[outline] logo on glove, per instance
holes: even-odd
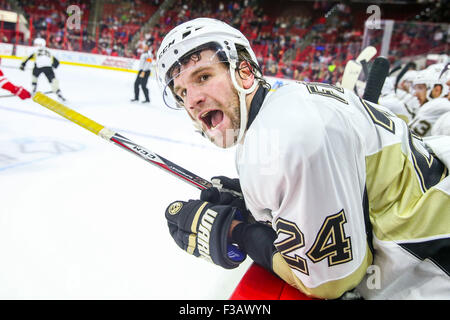
[[[175,203],[171,204],[168,210],[169,214],[174,215],[178,213],[181,209],[183,206],[182,202],[173,202]]]
[[[197,240],[198,247],[199,253],[201,257],[212,263],[214,263],[211,258],[210,253],[209,245],[210,237],[211,230],[217,215],[216,211],[208,209],[203,216],[199,227],[197,235],[198,235]]]

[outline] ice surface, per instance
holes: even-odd
[[[169,235],[163,211],[171,201],[198,197],[199,193],[197,189],[46,109],[30,100],[23,101],[15,97],[0,97],[0,299],[228,299],[251,262],[249,258],[236,270],[225,270],[188,254],[179,249]],[[111,128],[137,143],[208,180],[215,175],[237,176],[234,166],[234,150],[219,149],[195,133],[185,113],[164,107],[155,80],[150,79],[151,104],[131,103],[135,74],[131,73],[61,64],[56,73],[63,94],[68,100],[66,105],[107,127]],[[31,65],[24,71],[18,70],[19,60],[3,59],[1,69],[13,83],[31,89]],[[50,85],[42,74],[38,83],[38,91],[49,91]],[[9,95],[7,91],[0,89],[0,96]]]

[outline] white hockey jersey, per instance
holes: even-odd
[[[34,55],[36,67],[40,68],[45,67],[52,67],[53,63],[53,56],[48,48],[40,48],[35,51],[33,55]]]
[[[267,95],[245,136],[245,140],[237,147],[236,164],[247,207],[258,221],[270,222],[278,237],[274,244],[277,249],[272,261],[274,271],[287,282],[307,294],[323,298],[337,298],[355,286],[365,299],[437,298],[450,299],[450,284],[448,256],[450,245],[450,180],[447,167],[428,151],[420,139],[411,134],[405,122],[384,107],[364,101],[351,92],[335,86],[320,83],[297,83],[287,85]]]
[[[409,124],[409,126],[414,133],[422,137],[431,135],[431,130],[436,121],[445,113],[450,111],[450,101],[446,98],[436,98],[426,103],[418,109],[416,114]]]
[[[439,118],[432,127],[431,131],[431,135],[435,136],[436,135],[446,135],[450,136],[450,111],[445,113],[441,116]]]
[[[50,50],[44,47],[41,47],[36,50],[22,62],[22,66],[25,67],[25,66],[29,60],[34,59],[35,63],[35,68],[51,67],[54,68],[58,67],[59,63],[58,59],[57,59],[51,54]]]
[[[380,98],[378,102],[381,105],[388,108],[390,110],[396,115],[402,119],[407,123],[409,123],[413,117],[415,110],[415,106],[418,106],[419,102],[415,97],[408,93],[398,88],[397,92],[393,92]]]

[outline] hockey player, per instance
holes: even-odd
[[[379,98],[379,104],[388,108],[395,114],[402,119],[408,124],[413,117],[417,108],[419,107],[419,100],[414,96],[410,92],[411,86],[413,79],[417,76],[417,71],[413,70],[408,70],[404,75],[397,79],[398,84],[394,90],[388,94]]]
[[[31,97],[31,95],[26,89],[21,86],[17,86],[13,84],[6,78],[1,70],[0,71],[0,87],[3,89],[7,90],[16,96],[23,100],[27,99]]]
[[[175,201],[168,206],[165,213],[170,233],[179,247],[191,254],[226,268],[236,268],[247,255],[254,261],[306,294],[325,299],[339,298],[349,290],[354,290],[367,299],[450,299],[449,255],[450,251],[450,179],[448,173],[450,146],[449,137],[437,137],[426,143],[411,135],[405,123],[384,107],[362,100],[352,92],[336,86],[320,83],[289,83],[272,92],[268,88],[249,42],[241,32],[220,21],[201,17],[177,26],[166,35],[157,53],[157,75],[166,105],[182,107],[191,119],[215,145],[225,148],[236,146],[236,164],[239,180],[222,177],[212,179],[216,186],[202,191],[199,200]],[[244,201],[230,191],[242,191]]]
[[[443,79],[439,79],[442,68],[440,65],[440,69],[434,70],[428,68],[420,72],[413,82],[414,94],[419,100],[421,104],[414,117],[408,125],[414,133],[422,137],[431,135],[431,130],[436,121],[446,112],[450,111],[450,102],[446,96],[447,96],[449,90],[447,85]]]
[[[138,74],[134,84],[134,91],[135,97],[131,100],[132,102],[139,101],[139,88],[141,88],[144,94],[145,100],[141,103],[150,103],[149,91],[147,87],[148,78],[151,74],[151,68],[153,64],[153,54],[151,48],[147,45],[144,46],[144,51],[140,57],[139,68]]]
[[[438,118],[435,123],[432,127],[431,131],[431,135],[435,136],[436,135],[446,135],[450,136],[450,111],[448,111]]]
[[[46,77],[51,85],[53,91],[63,102],[65,99],[62,95],[59,87],[59,83],[55,76],[54,70],[59,66],[59,62],[51,53],[46,47],[46,41],[41,38],[36,38],[33,42],[34,46],[38,49],[33,53],[21,63],[20,69],[24,70],[27,63],[30,59],[34,58],[35,62],[32,73],[32,91],[34,95],[37,89],[37,81],[40,74],[43,73]]]

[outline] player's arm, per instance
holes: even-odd
[[[23,100],[31,97],[31,95],[27,90],[20,86],[16,86],[9,81],[4,75],[2,71],[0,69],[0,87],[3,89],[7,90],[13,94],[17,96]]]
[[[60,63],[58,59],[56,57],[52,56],[52,68],[56,68],[54,69],[58,68],[58,67]]]
[[[26,65],[30,59],[31,60],[34,56],[35,55],[34,53],[29,56],[23,61],[22,62],[20,66],[20,70],[24,70]]]
[[[273,266],[273,257],[278,252],[274,244],[278,236],[271,226],[260,222],[248,223],[236,220],[234,220],[231,226],[230,235],[231,242],[237,244],[240,250],[248,254],[249,257],[256,263],[262,266],[266,269],[275,273]]]

